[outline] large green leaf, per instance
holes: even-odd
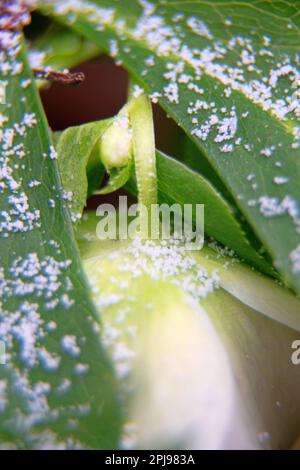
[[[90,2],[81,1],[49,2],[49,12],[106,50],[124,64],[134,77],[170,114],[202,150],[225,184],[259,238],[266,246],[285,282],[300,293],[300,213],[299,176],[300,170],[299,139],[300,135],[298,90],[299,72],[299,2],[275,2],[251,0],[177,1],[95,0]]]
[[[110,366],[100,344],[98,324],[82,270],[72,231],[70,217],[64,202],[70,196],[62,191],[55,159],[56,153],[51,143],[48,129],[22,43],[22,36],[17,33],[1,32],[1,40],[5,39],[5,50],[1,50],[0,77],[6,88],[6,104],[1,104],[0,123],[1,150],[0,225],[0,338],[6,348],[6,365],[0,365],[0,439],[2,447],[35,448],[111,448],[116,446],[120,421],[114,381]]]

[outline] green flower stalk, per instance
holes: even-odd
[[[142,92],[138,91],[137,96],[132,95],[129,102],[129,113],[133,134],[133,146],[136,176],[138,191],[138,196],[139,203],[143,205],[150,211],[151,205],[157,203],[156,163],[155,158],[155,144],[154,131],[151,102],[147,96]]]

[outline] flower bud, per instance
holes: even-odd
[[[300,426],[300,370],[293,366],[291,359],[293,341],[299,337],[299,301],[288,291],[269,279],[254,272],[236,260],[205,247],[200,252],[190,252],[177,240],[98,241],[94,234],[97,220],[87,217],[78,233],[83,262],[102,325],[102,339],[113,362],[119,381],[127,424],[122,444],[122,448],[229,449],[275,449],[290,447]],[[281,315],[290,327],[279,323]],[[253,288],[259,285],[257,299]]]
[[[132,135],[127,117],[117,117],[112,124],[106,131],[99,142],[100,152],[100,157],[105,167],[109,170],[113,168],[118,168],[126,166],[129,161],[131,154],[131,145]]]

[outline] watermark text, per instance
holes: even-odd
[[[175,203],[171,205],[165,204],[152,204],[150,209],[144,205],[136,203],[129,206],[127,204],[127,196],[119,196],[119,207],[117,208],[111,204],[102,204],[97,207],[96,215],[101,218],[97,225],[96,232],[97,238],[102,240],[106,239],[117,240],[133,239],[138,236],[142,238],[149,238],[154,240],[175,238],[184,242],[186,249],[193,250],[198,250],[203,247],[204,239],[204,204],[182,204]]]

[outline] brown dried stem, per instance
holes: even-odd
[[[34,77],[47,80],[53,83],[58,83],[69,86],[76,86],[81,84],[85,80],[85,75],[81,72],[69,73],[71,72],[60,72],[52,70],[42,69],[33,69]]]

